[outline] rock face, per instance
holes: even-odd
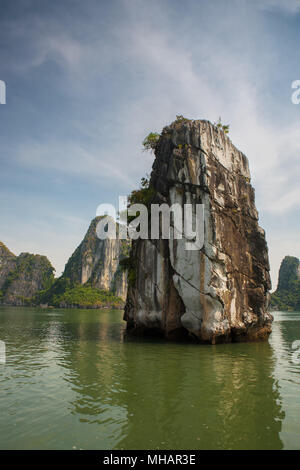
[[[204,120],[192,121],[184,120],[165,127],[157,144],[150,182],[150,189],[156,193],[151,203],[186,204],[204,204],[204,219],[205,223],[204,244],[202,250],[190,251],[185,249],[186,239],[154,240],[137,240],[133,242],[130,259],[131,265],[130,282],[124,316],[128,331],[145,334],[154,332],[169,338],[189,335],[201,342],[209,343],[265,339],[271,331],[272,316],[268,312],[270,282],[268,252],[264,231],[258,226],[258,215],[255,205],[254,190],[251,185],[247,158],[235,148],[223,131]]]
[[[68,278],[72,284],[84,284],[88,282],[94,287],[101,290],[110,290],[117,296],[125,300],[127,292],[127,276],[126,272],[122,271],[119,266],[119,261],[128,254],[129,248],[129,244],[127,240],[111,239],[100,240],[97,236],[96,231],[96,227],[101,217],[96,217],[92,221],[88,230],[83,240],[72,255],[66,265],[64,270],[63,277]]]
[[[1,241],[0,244],[0,291],[2,287],[8,276],[15,268],[16,262],[16,258],[17,258]]]
[[[300,311],[300,262],[298,258],[290,256],[286,256],[283,260],[281,264],[279,272],[278,285],[277,290],[272,294],[271,299],[271,307],[275,310],[289,310]]]
[[[48,287],[54,279],[53,274],[54,269],[49,261],[45,256],[22,253],[18,256],[13,255],[4,244],[0,242],[0,302],[5,305],[15,305],[20,306],[26,304],[26,300],[28,300],[39,291]]]

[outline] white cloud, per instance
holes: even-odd
[[[190,117],[214,120],[220,115],[230,122],[232,140],[248,156],[259,198],[260,209],[275,212],[292,209],[300,204],[294,170],[299,173],[299,166],[295,168],[294,155],[299,153],[298,124],[295,120],[283,127],[276,119],[273,123],[263,117],[264,97],[262,92],[272,57],[268,35],[265,33],[266,63],[258,71],[254,51],[260,46],[259,42],[249,43],[245,39],[241,39],[243,47],[235,46],[229,48],[218,39],[218,35],[206,34],[200,38],[190,33],[187,47],[186,34],[178,42],[178,30],[163,29],[165,18],[158,17],[156,22],[149,21],[151,7],[142,2],[126,2],[129,21],[121,24],[111,32],[120,49],[101,46],[99,40],[89,43],[81,43],[66,32],[54,37],[46,36],[41,42],[37,64],[42,62],[50,54],[54,54],[63,67],[75,74],[84,77],[85,82],[121,60],[133,64],[133,68],[141,71],[141,92],[135,101],[126,100],[120,104],[114,125],[114,133],[118,135],[119,143],[104,152],[100,147],[91,153],[81,146],[57,142],[34,143],[20,150],[19,155],[23,164],[32,164],[51,169],[92,176],[99,175],[127,183],[132,187],[137,174],[149,169],[149,161],[142,162],[139,156],[142,137],[151,128],[159,129],[178,114],[186,114]],[[225,25],[221,16],[214,19],[215,32],[227,33],[232,27],[235,36],[243,38],[244,23],[237,27],[238,20],[236,16],[232,19],[227,17]],[[247,30],[253,29],[260,38],[260,23],[258,13],[249,10]],[[104,118],[100,114],[98,123],[77,123],[83,132],[90,134],[92,126],[94,138]],[[281,6],[293,11],[299,2],[270,1],[263,1],[262,6]],[[280,184],[280,195],[274,190]],[[71,73],[68,80],[77,80]],[[100,59],[97,73],[96,58]],[[285,165],[283,173],[283,158]]]
[[[278,119],[270,120],[263,115],[265,100],[263,90],[268,68],[256,71],[256,63],[251,61],[251,50],[243,50],[244,56],[226,49],[225,45],[220,51],[219,44],[215,42],[212,36],[203,39],[196,49],[186,50],[185,45],[179,46],[170,32],[163,33],[158,29],[140,23],[136,28],[130,28],[126,35],[131,56],[153,77],[153,87],[151,96],[142,99],[138,106],[128,107],[125,122],[143,127],[147,121],[162,122],[161,115],[173,119],[176,114],[185,114],[189,117],[215,120],[220,115],[225,117],[225,121],[230,121],[232,140],[248,157],[259,199],[259,209],[274,212],[288,211],[300,206],[298,183],[300,176],[300,168],[294,156],[300,154],[299,127],[298,119],[294,118],[289,124],[282,125]],[[197,59],[206,64],[204,73],[198,66]],[[251,49],[255,49],[260,44],[252,44]],[[143,118],[142,114],[147,110],[147,116]],[[205,57],[209,49],[210,55]]]
[[[19,147],[16,156],[19,163],[26,167],[47,171],[54,171],[70,175],[78,175],[84,177],[116,180],[129,185],[134,184],[129,175],[121,169],[118,164],[118,156],[109,155],[107,158],[105,153],[100,148],[98,154],[92,154],[81,146],[74,143],[49,141],[43,143],[36,141],[30,141],[23,144]]]

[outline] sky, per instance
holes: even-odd
[[[118,196],[128,194],[151,169],[153,156],[142,151],[141,141],[151,131],[159,132],[179,114],[192,119],[207,119],[214,122],[221,116],[223,122],[230,123],[230,140],[248,157],[261,225],[265,230],[269,248],[273,288],[276,288],[280,263],[285,254],[300,257],[299,237],[300,229],[300,106],[292,103],[292,82],[300,79],[300,0],[139,0],[43,0],[0,0],[0,79],[6,82],[6,104],[0,104],[0,238],[15,255],[25,251],[47,255],[60,276],[66,262],[83,237],[100,203],[117,204]]]

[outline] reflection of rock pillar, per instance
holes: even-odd
[[[121,387],[124,391],[122,404],[127,410],[127,426],[123,428],[126,434],[116,447],[127,449],[181,449],[282,449],[282,443],[280,439],[281,423],[283,416],[280,404],[281,398],[274,377],[274,360],[271,347],[266,343],[236,345],[226,349],[170,344],[130,343],[123,350],[123,357],[126,362],[126,374],[120,376]]]
[[[66,330],[61,333],[60,349],[62,347],[61,362],[58,358],[58,365],[66,370],[64,377],[72,391],[69,412],[78,416],[81,422],[89,423],[90,425],[97,424],[97,428],[94,428],[95,435],[91,443],[82,444],[84,448],[95,447],[95,436],[99,437],[99,445],[103,448],[112,448],[117,444],[119,435],[122,434],[122,425],[126,423],[127,415],[126,404],[123,399],[124,393],[122,376],[127,374],[121,359],[123,347],[122,338],[122,327],[120,323],[120,312],[105,311],[101,312],[101,323],[98,318],[94,321],[87,321],[87,315],[91,316],[91,312],[77,311],[71,315],[75,317],[75,322],[67,323]],[[116,314],[116,323],[112,322]],[[66,327],[61,323],[62,330]],[[82,436],[83,443],[86,436]]]
[[[236,448],[245,449],[279,449],[283,447],[280,438],[280,433],[284,416],[280,403],[280,394],[277,382],[274,377],[275,358],[272,354],[272,349],[268,343],[259,343],[240,347],[236,346],[236,351],[231,351],[229,360],[220,361],[215,354],[212,363],[212,371],[216,381],[220,385],[219,398],[216,404],[216,412],[224,430],[223,436],[224,448],[232,448],[232,434],[236,433]],[[227,434],[225,429],[232,428]]]

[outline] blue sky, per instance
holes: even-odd
[[[116,203],[118,195],[127,195],[151,169],[153,157],[142,152],[141,141],[151,131],[159,131],[178,114],[194,119],[222,120],[230,125],[230,136],[233,142],[249,159],[261,224],[266,231],[269,246],[273,284],[275,288],[280,260],[287,254],[299,256],[300,202],[300,106],[291,103],[291,82],[300,78],[300,0],[211,0],[150,0],[73,1],[0,0],[0,79],[7,83],[7,105],[0,105],[0,156],[1,162],[0,185],[0,239],[16,254],[25,251],[47,255],[60,275],[65,263],[81,240],[100,203]]]

